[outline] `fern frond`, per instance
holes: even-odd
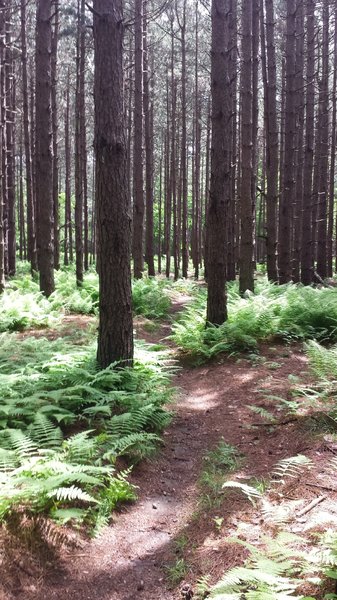
[[[247,497],[253,505],[255,505],[257,499],[261,499],[262,498],[262,494],[255,488],[246,484],[241,483],[234,481],[227,481],[223,484],[222,488],[230,488],[237,489],[243,492]]]
[[[86,492],[79,488],[74,486],[69,487],[61,487],[51,491],[47,494],[49,498],[56,498],[59,502],[69,501],[73,501],[77,500],[90,503],[98,503],[99,501],[95,498]]]
[[[292,478],[296,478],[304,471],[310,469],[312,465],[312,461],[304,455],[299,455],[289,458],[283,459],[277,463],[272,473],[275,483],[283,483],[287,477]]]

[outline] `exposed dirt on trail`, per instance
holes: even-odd
[[[24,600],[135,600],[175,600],[181,597],[181,584],[170,587],[167,576],[183,552],[187,572],[183,574],[184,582],[193,585],[202,574],[210,573],[214,581],[226,570],[240,561],[246,552],[241,547],[227,544],[226,536],[237,532],[239,522],[258,528],[260,524],[253,507],[238,493],[229,493],[219,505],[207,504],[202,496],[199,480],[206,452],[215,447],[222,438],[228,443],[236,446],[245,459],[238,475],[244,477],[268,478],[274,464],[280,459],[302,453],[320,454],[311,439],[310,449],[305,431],[297,419],[285,419],[279,426],[271,427],[247,405],[266,407],[265,394],[287,398],[293,383],[288,375],[306,378],[307,363],[300,347],[287,348],[276,345],[262,350],[266,362],[220,358],[214,363],[194,368],[184,368],[179,371],[173,383],[179,388],[174,420],[164,435],[163,447],[154,460],[145,462],[135,469],[132,480],[138,487],[138,501],[115,515],[113,524],[105,529],[98,539],[84,542],[83,547],[65,553],[60,563],[49,567],[46,577],[41,581],[22,572],[17,579],[17,589],[11,588],[4,598]],[[303,484],[300,498],[311,499],[320,492]],[[166,327],[145,337],[157,341],[169,333]],[[220,533],[215,526],[214,517],[223,519]],[[142,323],[138,323],[141,338]]]

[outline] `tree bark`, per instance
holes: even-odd
[[[295,173],[294,169],[295,161],[295,151],[294,147],[295,135],[295,97],[296,93],[295,82],[296,77],[295,68],[296,14],[296,0],[288,0],[287,5],[286,59],[285,88],[285,128],[284,151],[284,175],[283,182],[284,186],[282,192],[280,208],[279,239],[279,279],[280,283],[286,283],[292,280],[291,255],[291,225],[292,207],[294,199],[295,185]]]
[[[134,195],[133,216],[133,246],[134,278],[141,278],[143,271],[143,241],[144,219],[144,195],[143,160],[143,0],[135,0],[135,86],[134,109],[134,144],[133,167],[134,187],[133,191]]]
[[[133,335],[130,262],[131,254],[131,218],[129,202],[127,175],[127,164],[123,96],[123,25],[122,0],[94,0],[93,6],[94,10],[93,26],[95,50],[95,77],[94,81],[95,121],[96,189],[99,289],[99,326],[97,359],[100,367],[105,368],[116,361],[123,361],[121,365],[131,365],[133,357]]]
[[[35,93],[36,103],[36,124],[35,128],[36,134],[36,191],[37,213],[37,241],[38,263],[40,275],[40,289],[48,297],[54,290],[54,273],[53,222],[53,201],[52,178],[53,169],[52,146],[51,84],[51,0],[38,0],[37,6],[36,27],[36,89]]]
[[[314,79],[315,75],[315,0],[306,0],[306,26],[307,36],[306,59],[306,110],[305,133],[304,159],[303,178],[303,199],[302,222],[301,275],[301,282],[308,286],[313,280],[313,239],[312,234],[313,230],[312,225],[312,190],[313,168],[314,136],[315,83]]]
[[[241,134],[242,153],[241,176],[241,201],[240,206],[241,228],[240,251],[240,276],[239,280],[240,292],[242,294],[247,290],[254,291],[254,272],[253,268],[254,246],[253,233],[254,235],[254,222],[252,189],[253,129],[252,74],[252,19],[253,11],[252,0],[243,0],[242,9],[242,67],[241,90],[242,113]]]
[[[227,42],[226,0],[212,0],[212,37],[211,60],[212,121],[211,168],[210,191],[208,209],[206,233],[208,295],[207,300],[207,322],[216,325],[221,325],[227,318],[227,303],[225,285],[226,255],[225,247],[226,233],[226,188],[229,184],[229,172],[226,172],[228,149],[227,122],[229,112],[228,101],[226,48]]]

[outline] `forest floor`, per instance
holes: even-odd
[[[183,597],[189,598],[187,585],[193,590],[197,581],[204,575],[210,575],[210,583],[215,583],[228,568],[242,563],[247,554],[244,547],[228,542],[228,536],[237,536],[252,543],[258,543],[262,535],[270,533],[271,527],[256,506],[252,505],[241,492],[216,493],[201,483],[203,471],[207,470],[207,453],[217,447],[221,440],[235,447],[242,460],[236,471],[228,477],[242,482],[254,478],[262,483],[268,481],[275,463],[284,458],[303,453],[313,460],[313,467],[282,490],[282,501],[292,502],[293,518],[286,528],[296,533],[318,531],[337,520],[337,495],[325,470],[327,452],[331,457],[336,449],[329,444],[328,436],[316,435],[310,415],[290,417],[266,400],[266,396],[280,397],[291,401],[294,382],[310,382],[307,360],[300,345],[289,346],[274,344],[261,348],[261,360],[242,357],[220,357],[209,363],[194,367],[181,360],[173,385],[177,388],[173,422],[165,432],[161,451],[151,460],[145,461],[134,469],[131,479],[137,487],[138,500],[114,515],[113,522],[97,539],[88,540],[75,533],[76,544],[70,548],[66,546],[57,557],[41,551],[34,558],[14,545],[9,551],[1,577],[0,600],[63,600],[67,598],[75,600],[175,600]],[[166,322],[150,333],[142,320],[136,318],[138,337],[157,343],[170,333],[170,323]],[[268,423],[248,405],[267,409],[275,415],[276,423]],[[66,321],[63,327],[86,326],[86,319],[82,316],[76,324],[76,318]],[[178,311],[189,298],[179,297],[173,309]],[[305,513],[306,507],[316,498],[320,499],[316,505]],[[173,355],[179,358],[169,341]]]

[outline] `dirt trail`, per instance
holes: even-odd
[[[68,597],[74,600],[172,600],[182,597],[178,586],[175,590],[169,589],[164,567],[175,561],[179,540],[188,539],[188,546],[185,551],[190,568],[185,580],[192,583],[204,572],[218,574],[239,560],[242,550],[226,546],[215,533],[212,515],[220,514],[229,529],[235,531],[235,520],[251,510],[241,498],[232,499],[213,511],[200,508],[200,488],[198,484],[204,454],[216,445],[222,437],[228,443],[235,445],[246,458],[242,474],[267,477],[273,464],[282,458],[305,451],[306,438],[296,434],[296,424],[292,423],[277,427],[271,432],[268,427],[251,427],[252,423],[263,421],[246,406],[251,404],[264,406],[263,393],[286,396],[292,384],[288,379],[289,374],[302,376],[306,368],[306,360],[299,348],[286,349],[282,345],[265,350],[267,362],[255,364],[248,360],[220,359],[212,364],[195,368],[186,367],[180,370],[173,382],[180,390],[174,410],[176,415],[169,429],[165,432],[163,448],[152,462],[146,462],[136,469],[132,479],[138,487],[139,501],[116,515],[112,526],[106,528],[99,538],[85,543],[83,548],[68,553],[58,568],[52,567],[44,583],[33,582],[30,588],[16,590],[12,597],[21,600],[63,600]],[[151,337],[159,338],[160,332]]]

